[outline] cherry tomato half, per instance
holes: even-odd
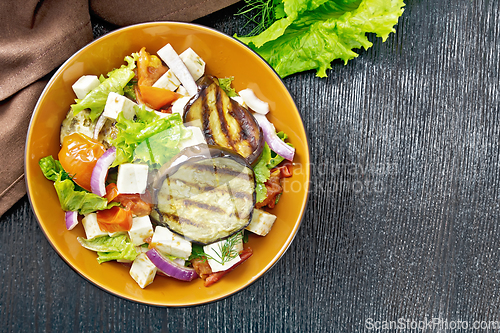
[[[97,221],[99,226],[101,230],[110,232],[127,231],[131,230],[132,224],[132,213],[130,209],[126,208],[125,209],[118,206],[113,207],[105,210],[97,211]]]
[[[74,133],[67,136],[63,139],[62,147],[58,155],[58,158],[65,171],[72,177],[75,182],[83,188],[90,191],[91,189],[90,182],[93,169],[98,159],[103,155],[106,150],[103,145],[83,134],[79,133]]]

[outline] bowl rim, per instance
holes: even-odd
[[[74,271],[81,277],[95,286],[111,295],[133,302],[146,305],[158,307],[186,308],[213,303],[227,298],[238,293],[251,285],[268,273],[285,254],[294,240],[302,224],[309,201],[310,181],[310,155],[309,138],[304,126],[299,110],[282,79],[272,67],[260,55],[238,39],[216,29],[199,24],[187,22],[169,21],[151,21],[149,22],[139,23],[118,28],[107,33],[93,40],[81,48],[64,61],[53,74],[42,91],[33,110],[26,135],[24,157],[24,162],[25,184],[31,209],[41,230],[44,234],[47,241],[63,261]],[[121,33],[126,30],[132,30],[141,27],[164,25],[173,25],[171,24],[192,27],[199,29],[206,30],[241,44],[259,58],[260,58],[264,65],[268,67],[285,88],[298,114],[298,118],[305,137],[304,145],[306,149],[306,173],[305,198],[304,203],[300,211],[300,216],[292,231],[292,235],[286,241],[274,257],[275,259],[266,265],[255,278],[237,287],[236,289],[207,301],[193,302],[186,304],[167,304],[153,303],[134,298],[112,291],[92,280],[91,276],[87,275],[71,264],[61,252],[59,248],[51,241],[35,210],[29,186],[27,167],[28,155],[28,142],[35,116],[44,96],[50,88],[57,77],[75,57],[93,45],[106,38],[112,38],[112,35]]]

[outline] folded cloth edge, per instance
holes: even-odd
[[[189,22],[215,12],[236,3],[241,0],[220,0],[216,1],[210,0],[171,0],[169,6],[172,10],[166,10],[166,4],[153,0],[144,0],[139,2],[135,0],[90,0],[90,10],[97,16],[108,22],[119,26],[123,26],[152,21],[160,21],[171,20]],[[117,6],[129,9],[125,11],[116,11]]]
[[[26,186],[24,180],[24,173],[15,180],[15,181],[0,194],[0,217],[6,212],[17,202],[26,194]]]

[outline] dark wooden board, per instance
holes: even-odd
[[[298,235],[285,255],[270,271],[250,287],[222,301],[192,308],[158,308],[138,304],[110,295],[85,280],[65,264],[48,243],[38,226],[26,196],[0,219],[0,331],[17,332],[53,331],[58,332],[149,332],[352,332],[369,331],[370,323],[398,320],[409,325],[439,319],[451,326],[463,321],[471,327],[475,321],[500,321],[500,269],[499,116],[500,8],[498,1],[441,0],[407,0],[406,9],[394,34],[384,43],[371,35],[374,46],[347,65],[335,61],[326,79],[317,78],[312,71],[295,75],[284,80],[300,111],[310,140],[312,167],[312,187],[308,209]],[[232,15],[242,6],[238,4],[197,21],[231,35],[242,30],[243,20]],[[95,20],[94,33],[99,35],[113,28]],[[440,326],[427,326],[427,331],[433,331]]]

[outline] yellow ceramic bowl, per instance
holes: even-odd
[[[33,209],[47,238],[59,255],[76,271],[94,284],[115,295],[142,303],[160,306],[188,306],[206,303],[226,297],[251,284],[274,265],[284,253],[297,233],[306,205],[309,187],[309,149],[302,122],[294,102],[278,76],[260,57],[240,42],[213,29],[191,24],[167,22],[157,22],[132,26],[117,30],[89,44],[65,62],[50,81],[41,96],[32,117],[26,144],[25,168],[28,192]],[[125,56],[138,51],[144,46],[151,53],[155,53],[168,42],[179,52],[191,46],[206,62],[206,72],[219,77],[234,76],[233,86],[238,90],[251,87],[261,99],[270,103],[271,113],[267,116],[275,125],[277,129],[285,131],[296,148],[295,173],[293,177],[286,179],[284,195],[272,213],[278,216],[271,232],[265,237],[250,235],[248,245],[254,250],[253,256],[245,263],[208,288],[204,287],[201,278],[189,283],[159,276],[146,289],[141,289],[129,275],[129,269],[124,265],[114,262],[98,264],[96,253],[85,249],[78,243],[77,236],[85,236],[81,224],[71,231],[66,230],[64,218],[52,181],[45,179],[38,165],[40,158],[51,155],[56,158],[60,147],[59,140],[60,125],[75,97],[71,85],[81,76],[87,74],[101,75],[121,65]]]

